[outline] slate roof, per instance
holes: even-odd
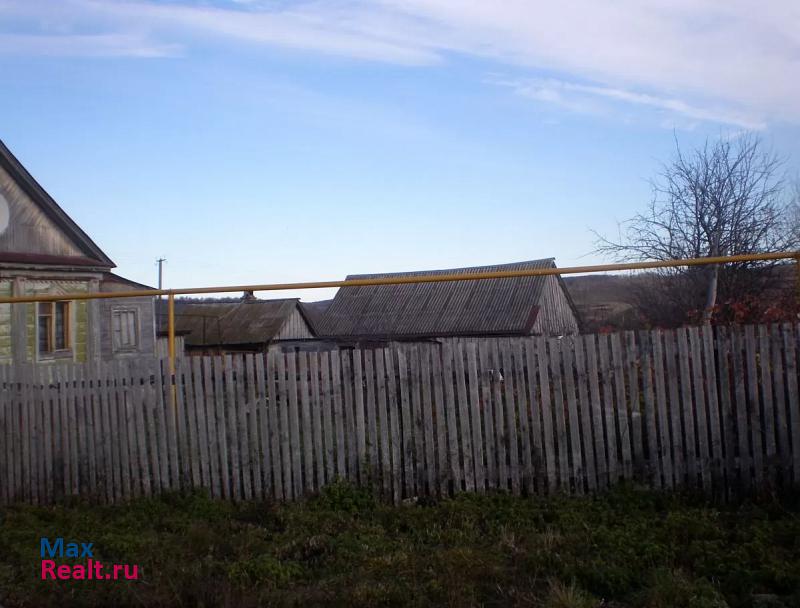
[[[485,335],[524,335],[529,333],[536,319],[546,278],[542,276],[450,282],[348,287],[340,288],[329,306],[316,322],[317,334],[322,337],[355,338],[387,338],[432,336]],[[426,276],[441,274],[471,274],[494,271],[550,268],[555,267],[554,258],[549,258],[508,264],[443,270],[348,276],[347,280],[371,278]]]
[[[184,300],[175,301],[175,321],[176,333],[186,334],[185,343],[190,346],[207,346],[253,344],[262,344],[271,340],[280,330],[286,320],[298,306],[299,299],[274,299],[270,300],[245,300],[234,302],[188,302]],[[166,302],[159,303],[159,333],[166,332]]]

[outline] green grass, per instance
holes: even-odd
[[[621,488],[597,498],[526,499],[502,495],[461,495],[451,500],[395,507],[375,501],[368,492],[337,483],[312,500],[290,505],[255,503],[233,505],[198,495],[171,495],[118,506],[101,507],[78,504],[48,508],[21,506],[0,510],[0,606],[259,606],[263,605],[422,606],[537,606],[555,608],[586,608],[594,606],[673,607],[800,606],[800,507],[795,499],[771,499],[718,507],[694,498]],[[142,581],[41,581],[40,574],[39,538],[43,536],[94,542],[96,560],[140,565]]]

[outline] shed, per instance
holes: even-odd
[[[317,334],[325,338],[365,340],[422,339],[436,337],[475,336],[564,335],[579,332],[579,321],[575,307],[560,275],[511,278],[344,287],[339,289],[333,300],[317,321]],[[556,268],[554,258],[498,265],[439,270],[347,276],[347,280],[461,274],[466,276],[482,272]]]
[[[253,298],[236,301],[202,301],[178,300],[175,304],[175,325],[176,333],[183,336],[187,354],[214,354],[230,352],[261,352],[271,344],[298,342],[314,339],[315,335],[298,298],[262,300]],[[161,309],[159,335],[166,334],[166,313],[164,303]]]

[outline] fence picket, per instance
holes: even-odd
[[[749,421],[750,433],[753,447],[752,454],[754,469],[754,479],[757,486],[762,485],[764,474],[763,426],[760,408],[758,370],[758,358],[756,342],[755,328],[751,325],[745,327],[745,344],[748,387],[748,401],[747,410],[750,414]]]
[[[513,494],[520,494],[521,478],[519,468],[519,452],[517,426],[517,405],[515,397],[515,382],[511,352],[510,340],[506,338],[499,341],[500,365],[503,376],[505,427],[507,435],[507,444],[511,490]]]
[[[793,456],[792,461],[792,479],[795,484],[800,484],[800,396],[798,392],[798,374],[797,353],[798,341],[800,341],[800,326],[795,326],[787,323],[782,325],[781,331],[786,358],[787,397],[790,438]]]
[[[676,436],[681,436],[683,446],[680,451],[684,456],[686,475],[689,487],[695,488],[702,472],[700,459],[697,454],[696,447],[696,417],[700,418],[700,404],[693,404],[692,395],[692,381],[690,371],[690,357],[687,332],[686,328],[679,328],[675,333],[678,349],[678,378],[680,385],[680,399],[674,402],[673,423],[677,412],[678,416],[677,427],[673,426],[673,442]]]

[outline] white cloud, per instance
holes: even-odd
[[[603,113],[603,108],[596,100],[610,100],[627,105],[642,106],[677,117],[694,121],[710,122],[734,126],[749,130],[760,130],[766,127],[765,123],[756,117],[719,108],[707,107],[698,107],[679,99],[629,91],[623,89],[577,83],[555,79],[524,79],[520,80],[496,80],[496,84],[509,87],[522,96],[543,102],[554,104],[579,113]],[[662,125],[672,128],[676,124],[667,120],[661,120]]]
[[[560,94],[562,103],[588,104],[598,99],[659,109],[695,120],[755,126],[774,120],[800,121],[800,3],[795,0],[767,0],[756,7],[751,0],[565,0],[560,2],[460,0],[313,0],[292,3],[234,0],[215,5],[187,0],[183,3],[148,0],[0,0],[0,24],[4,17],[29,29],[13,33],[45,36],[91,34],[134,37],[141,44],[115,45],[98,38],[97,52],[141,54],[141,49],[175,49],[175,45],[193,46],[209,36],[248,44],[281,47],[361,59],[409,65],[425,65],[446,60],[451,53],[487,58],[508,66],[560,74],[569,82],[597,84],[538,89],[537,96]],[[62,44],[69,52],[69,38],[44,45],[55,50]],[[90,40],[74,39],[73,49],[92,44]]]

